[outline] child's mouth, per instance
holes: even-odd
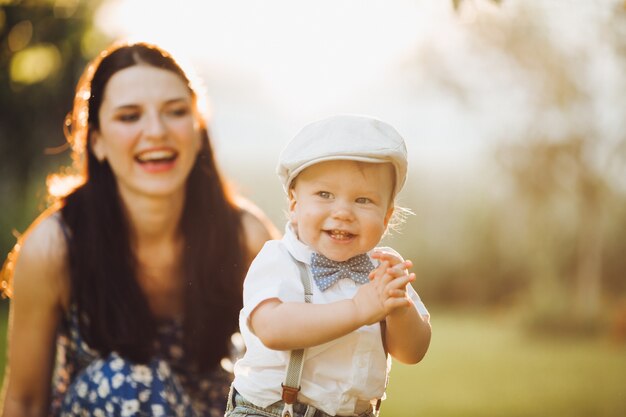
[[[355,235],[345,231],[339,230],[329,230],[325,232],[332,238],[336,240],[347,240],[352,239]]]

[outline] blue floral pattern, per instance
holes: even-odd
[[[86,344],[80,336],[76,309],[72,308],[63,321],[57,337],[57,353],[53,384],[50,416],[138,416],[223,417],[232,375],[221,367],[209,372],[199,372],[186,361],[182,341],[182,320],[163,321],[159,324],[155,357],[147,364],[136,364],[119,356],[114,352],[104,358]]]

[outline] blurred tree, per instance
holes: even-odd
[[[589,69],[575,64],[570,51],[566,51],[544,27],[532,7],[520,7],[514,18],[502,19],[496,14],[481,16],[479,24],[471,26],[473,36],[484,46],[498,50],[531,80],[531,85],[536,86],[532,120],[537,124],[512,140],[500,145],[500,160],[516,186],[518,199],[525,209],[527,229],[528,263],[532,280],[532,299],[540,320],[586,326],[600,319],[602,267],[607,210],[615,199],[612,194],[616,186],[616,172],[623,172],[626,162],[623,150],[626,145],[626,136],[622,133],[615,142],[605,137],[597,119],[593,117],[599,94],[580,73]],[[612,8],[612,24],[603,28],[610,54],[624,67],[626,60],[623,31],[626,23],[626,2]],[[576,243],[571,269],[558,264],[563,258],[560,236],[568,233],[567,227],[574,227],[571,236]],[[565,127],[551,128],[555,115]],[[612,86],[626,93],[626,83]],[[625,118],[624,109],[611,109]]]
[[[548,331],[594,329],[602,322],[603,301],[609,299],[608,289],[624,289],[623,251],[626,234],[623,204],[626,199],[626,76],[626,0],[564,4],[548,0],[528,1],[456,0],[451,3],[457,20],[447,30],[448,37],[438,45],[436,36],[420,50],[417,59],[422,76],[432,84],[419,87],[436,88],[439,97],[449,100],[475,122],[470,127],[486,134],[484,140],[496,137],[497,172],[488,179],[493,188],[480,212],[492,219],[480,222],[468,215],[473,196],[467,191],[456,216],[471,227],[457,229],[458,236],[437,253],[427,255],[441,262],[452,259],[439,268],[439,291],[471,293],[501,288],[491,299],[503,298],[510,289],[529,288],[517,298],[526,302],[532,321]],[[519,285],[496,285],[504,280],[516,280]],[[459,249],[464,251],[463,262],[457,262]]]
[[[71,107],[75,85],[84,65],[107,40],[95,30],[92,24],[93,14],[102,1],[72,0],[2,0],[0,4],[0,143],[0,239],[0,252],[6,254],[15,241],[10,231],[14,228],[22,229],[31,221],[38,208],[34,197],[38,189],[40,197],[45,195],[42,178],[47,171],[69,161],[69,152],[63,153],[65,142],[63,131],[63,119]]]

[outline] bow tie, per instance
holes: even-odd
[[[349,278],[360,284],[364,284],[369,282],[369,274],[374,268],[374,266],[366,254],[358,255],[342,262],[334,261],[329,259],[323,255],[313,252],[311,260],[311,269],[314,280],[321,291],[324,291],[331,286],[341,278]]]

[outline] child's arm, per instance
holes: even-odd
[[[385,333],[387,348],[392,357],[403,363],[414,364],[422,359],[428,349],[431,337],[431,327],[429,322],[419,314],[413,302],[406,294],[406,284],[402,284],[409,278],[407,282],[415,280],[415,274],[409,274],[407,268],[412,267],[412,261],[404,261],[394,254],[383,252],[376,252],[371,256],[383,262],[370,276],[373,281],[380,279],[387,281],[390,276],[395,278],[388,285],[397,288],[402,288],[402,291],[395,290],[389,295],[406,301],[387,315],[386,319],[386,333]],[[385,268],[385,263],[392,266]]]
[[[388,296],[400,286],[407,286],[410,276],[395,277],[391,274],[387,274],[380,279],[360,286],[354,298],[326,304],[310,304],[302,302],[282,302],[276,298],[265,300],[251,312],[249,322],[250,329],[268,348],[276,350],[290,350],[311,347],[331,341],[354,331],[362,326],[377,323],[394,310],[409,305],[410,299]],[[384,262],[385,266],[389,268],[389,262]]]

